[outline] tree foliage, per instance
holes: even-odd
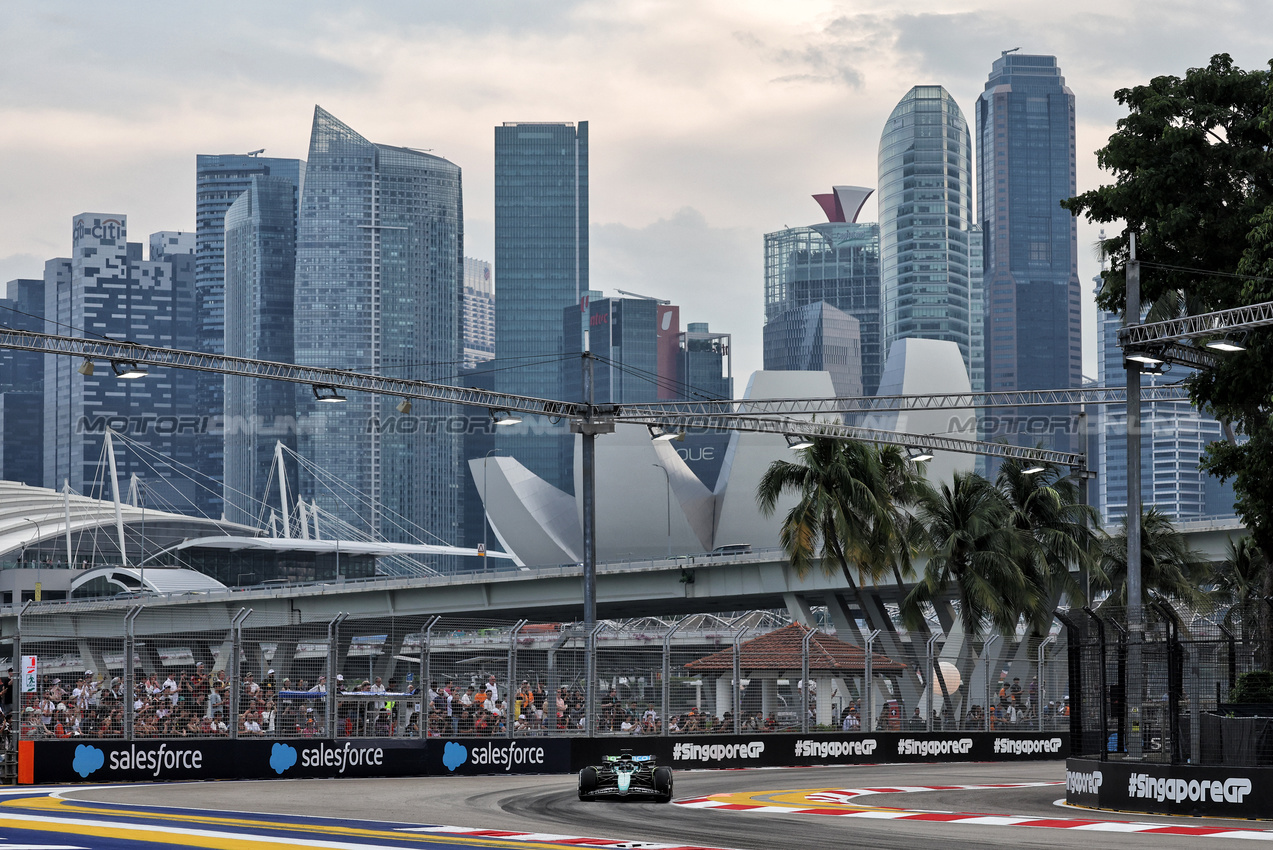
[[[1182,604],[1194,611],[1205,610],[1209,607],[1207,596],[1200,587],[1209,580],[1210,566],[1204,558],[1190,549],[1186,540],[1166,515],[1151,506],[1141,510],[1141,572],[1142,592],[1147,599],[1151,593]],[[1111,592],[1100,608],[1123,610],[1127,608],[1127,539],[1127,524],[1125,518],[1118,530],[1101,541],[1098,585]]]
[[[919,470],[894,447],[876,448],[865,443],[814,437],[813,446],[800,450],[795,461],[778,460],[769,466],[758,485],[757,502],[764,516],[772,515],[783,495],[794,495],[797,501],[784,518],[779,538],[794,570],[803,578],[817,565],[828,575],[841,574],[855,594],[859,606],[865,611],[859,588],[864,579],[875,582],[891,574],[898,578],[910,572],[913,526],[906,506],[927,489]]]
[[[1219,54],[1204,68],[1189,69],[1183,76],[1160,76],[1143,85],[1117,91],[1114,97],[1129,110],[1097,157],[1101,166],[1114,175],[1114,182],[1061,203],[1065,208],[1099,223],[1126,222],[1126,230],[1104,245],[1112,261],[1097,301],[1103,309],[1124,312],[1128,232],[1137,235],[1137,256],[1142,262],[1142,304],[1152,308],[1155,319],[1273,301],[1273,70],[1243,70],[1226,54]],[[1197,372],[1187,381],[1194,401],[1247,440],[1210,445],[1203,464],[1210,473],[1234,482],[1238,510],[1266,557],[1273,554],[1273,331],[1251,332],[1246,351],[1224,358],[1216,369]]]

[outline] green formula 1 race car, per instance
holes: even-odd
[[[634,756],[630,750],[622,750],[619,756],[607,756],[602,764],[584,767],[579,773],[578,792],[580,801],[591,801],[601,799],[614,799],[639,801],[670,802],[673,794],[673,774],[670,767],[656,765],[654,756],[646,755]]]

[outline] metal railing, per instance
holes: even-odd
[[[340,614],[325,622],[290,623],[239,607],[228,627],[200,629],[177,614],[134,604],[115,621],[92,620],[96,634],[64,617],[27,613],[21,622],[15,655],[36,657],[35,689],[17,695],[18,735],[23,738],[153,739],[187,737],[348,737],[658,735],[794,731],[819,732],[1058,729],[1069,723],[1059,708],[1065,688],[1065,638],[982,637],[952,641],[942,635],[851,635],[852,645],[830,630],[774,625],[774,617],[688,617],[679,622],[600,623],[593,638],[594,701],[587,703],[589,637],[580,624],[514,622],[430,616],[350,619]]]

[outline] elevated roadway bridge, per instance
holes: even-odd
[[[425,577],[387,578],[317,584],[221,590],[94,601],[62,601],[33,604],[25,612],[26,627],[56,617],[59,633],[70,637],[119,636],[123,617],[141,604],[145,610],[134,621],[135,635],[227,629],[241,610],[252,608],[251,624],[294,625],[329,622],[342,613],[353,620],[439,615],[446,617],[543,622],[580,621],[583,611],[583,570],[581,564]],[[682,556],[668,559],[606,563],[598,566],[597,607],[599,618],[616,619],[787,608],[797,619],[804,619],[810,607],[828,606],[834,619],[846,627],[851,595],[839,574],[829,577],[816,568],[803,578],[796,576],[778,549],[738,554]],[[1226,543],[1245,532],[1237,521],[1221,519],[1184,523],[1180,526],[1192,548],[1214,562],[1224,559]],[[883,614],[883,606],[897,601],[900,589],[891,583],[864,589],[872,616]],[[0,610],[0,639],[12,637],[19,627],[17,605]]]

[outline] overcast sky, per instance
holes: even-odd
[[[467,256],[493,256],[493,127],[504,121],[590,121],[592,287],[652,294],[682,304],[682,317],[734,334],[738,391],[761,362],[764,232],[823,219],[811,195],[837,184],[876,185],[878,137],[893,106],[915,84],[941,84],[953,94],[969,121],[993,60],[1006,48],[1055,55],[1077,100],[1079,189],[1102,183],[1094,155],[1121,115],[1113,91],[1204,64],[1216,52],[1229,52],[1243,68],[1265,67],[1273,52],[1273,4],[1265,0],[1074,0],[1067,2],[816,0],[625,0],[621,2],[506,0],[337,2],[95,3],[7,0],[0,26],[0,280],[41,276],[44,260],[69,253],[72,215],[85,211],[126,213],[132,242],[156,230],[193,230],[195,154],[267,150],[268,156],[305,157],[314,104],[320,104],[374,142],[432,149],[463,167]],[[1080,274],[1085,282],[1096,274],[1095,229],[1080,222]],[[1091,297],[1085,318],[1085,374],[1095,374]],[[861,220],[876,217],[873,199]]]

